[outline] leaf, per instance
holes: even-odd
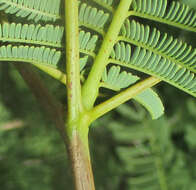
[[[38,1],[32,0],[28,0],[24,1],[18,0],[20,1],[14,0],[0,0],[0,10],[4,10],[5,13],[14,14],[19,17],[25,18],[28,20],[33,20],[36,22],[37,22],[41,20],[46,21],[54,21],[58,19],[60,19],[59,10],[60,12],[60,5],[61,1],[59,0],[55,0],[55,2],[54,4],[54,0],[36,0]]]
[[[80,25],[82,25],[88,28],[92,28],[90,29],[95,30],[98,32],[103,34],[103,30],[104,26],[108,20],[109,16],[109,14],[104,12],[103,10],[100,10],[94,7],[92,7],[88,5],[85,3],[80,3],[79,8],[79,19]]]
[[[112,66],[107,73],[106,69],[103,75],[102,79],[104,83],[102,86],[102,87],[111,89],[117,91],[118,91],[123,88],[125,88],[138,81],[140,78],[136,76],[131,74],[124,71],[120,73],[120,67],[118,66]],[[147,89],[141,93],[133,98],[141,104],[148,110],[152,117],[152,119],[156,119],[163,115],[164,111],[164,107],[161,100],[160,99],[156,93],[151,89]]]
[[[180,65],[178,63],[175,59],[170,59],[168,56],[164,57],[155,51],[151,48],[148,50],[146,46],[142,46],[142,43],[136,43],[138,46],[135,47],[132,54],[131,53],[131,48],[129,48],[129,51],[126,51],[125,45],[122,44],[125,42],[120,42],[122,43],[117,43],[117,44],[112,52],[111,58],[113,58],[109,60],[109,62],[122,66],[127,67],[146,73],[157,77],[184,91],[190,94],[195,97],[196,97],[196,79],[195,74],[190,71],[189,68],[190,67],[184,68]],[[191,59],[186,59],[188,60],[192,63],[195,59],[196,58],[195,51],[190,55]],[[182,52],[178,50],[178,56],[179,56],[184,60],[186,60],[185,55],[180,53]],[[187,52],[189,53],[191,48],[188,48]],[[187,47],[186,45],[181,48]],[[126,60],[130,60],[127,63]],[[153,41],[153,40],[151,40],[151,36],[150,41]],[[156,49],[156,47],[152,48]],[[138,32],[140,35],[139,31]]]
[[[30,63],[32,62],[36,64],[43,64],[52,67],[56,67],[59,60],[61,56],[61,52],[54,49],[47,48],[43,46],[42,47],[26,46],[22,46],[24,45],[16,46],[8,45],[6,46],[1,46],[0,49],[0,61],[13,61],[26,62]]]
[[[131,23],[128,19],[125,24],[123,26],[121,32],[122,37],[121,40],[125,41],[149,50],[150,51],[161,56],[186,68],[196,73],[196,49],[180,40],[176,39],[172,36],[171,36],[166,33],[162,33],[158,30],[155,28],[150,28],[149,25],[144,25],[139,23],[134,20],[131,21]]]
[[[93,52],[94,51],[97,44],[96,44],[98,40],[98,36],[96,35],[91,35],[91,33],[90,32],[80,31],[79,34],[79,40],[80,50],[85,50],[89,52]]]
[[[63,36],[64,30],[64,28],[59,26],[50,25],[48,24],[44,26],[42,26],[39,24],[36,25],[32,24],[11,23],[5,23],[0,25],[0,40],[7,42],[24,43],[38,45],[42,45],[55,47],[61,47],[61,41]]]
[[[134,11],[130,14],[133,16],[137,16],[149,19],[159,21],[157,22],[162,22],[166,24],[173,25],[173,26],[188,30],[195,32],[196,32],[196,12],[188,6],[184,4],[179,3],[178,1],[174,1],[170,4],[169,5],[168,0],[134,0],[133,3],[133,7]]]
[[[152,118],[153,119],[157,119],[163,115],[164,113],[164,107],[161,100],[160,99],[156,93],[151,89],[146,89],[146,90],[139,94],[135,97],[132,99],[134,99],[144,106],[149,112],[151,114]]]
[[[80,57],[80,71],[82,71],[85,66],[86,65],[88,60],[88,56],[83,56],[85,57]]]
[[[134,84],[137,80],[138,82],[139,77],[135,76],[130,73],[128,73],[125,71],[124,71],[120,73],[120,67],[118,66],[112,66],[107,73],[106,69],[105,72],[103,75],[102,79],[105,84],[103,87],[109,88],[117,91],[123,88],[125,88],[132,84]]]

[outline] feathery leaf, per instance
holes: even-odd
[[[0,24],[0,40],[7,42],[26,43],[31,44],[42,45],[56,47],[61,47],[61,41],[63,36],[64,28],[59,26],[49,25],[41,26],[40,24],[36,25],[32,24],[25,24],[17,23],[19,24],[13,23],[3,23],[5,24]]]
[[[152,51],[147,50],[143,48],[139,47],[134,48],[133,54],[131,56],[131,53],[126,51],[125,44],[124,46],[122,41],[120,44],[120,50],[114,50],[117,48],[119,49],[118,45],[115,46],[113,52],[112,57],[113,58],[108,61],[115,64],[116,64],[134,69],[151,75],[156,76],[182,90],[194,96],[196,96],[196,77],[194,73],[187,69],[182,67],[175,62],[173,62],[170,60],[161,56],[161,55],[157,54]],[[125,60],[124,57],[127,57],[130,56],[127,60],[130,60],[129,63],[120,60]],[[114,52],[119,52],[117,53]]]
[[[33,20],[36,22],[41,21],[39,20],[48,21],[54,21],[60,18],[60,6],[61,0],[56,0],[54,4],[54,0],[0,0],[0,10],[4,10],[5,13],[14,14],[19,17],[25,18],[29,20]]]
[[[168,5],[168,0],[134,0],[133,3],[133,7],[134,11],[131,11],[130,14],[148,19],[155,20],[159,22],[162,22],[166,24],[172,25],[177,27],[195,32],[196,32],[196,12],[187,5],[179,3],[180,2],[174,1],[170,4],[172,5]]]
[[[103,34],[104,25],[105,25],[108,20],[109,16],[109,14],[104,12],[103,10],[100,10],[94,7],[89,6],[85,3],[80,3],[79,10],[79,19],[80,25],[81,25],[96,31],[99,33]]]
[[[89,54],[93,52],[95,49],[97,44],[98,38],[98,36],[96,35],[91,35],[91,33],[90,32],[80,31],[79,34],[79,44],[81,52],[83,49],[83,51],[85,50],[88,55],[89,52]],[[95,55],[93,54],[92,54],[93,56]]]
[[[61,56],[61,52],[54,49],[47,48],[43,46],[42,47],[26,46],[20,45],[22,46],[16,46],[9,45],[5,46],[1,46],[0,49],[0,61],[16,61],[32,63],[31,62],[38,64],[42,64],[47,65],[52,67],[56,67],[59,60]]]
[[[119,39],[123,40],[133,44],[137,46],[139,46],[149,50],[161,56],[170,60],[171,61],[181,65],[182,67],[186,67],[187,69],[192,71],[196,74],[196,49],[195,49],[179,40],[174,38],[166,33],[162,33],[158,30],[155,28],[151,28],[147,25],[140,24],[140,23],[133,20],[132,21],[126,20],[126,21],[121,30],[121,34],[123,37]]]

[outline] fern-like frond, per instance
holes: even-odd
[[[63,36],[64,28],[59,26],[49,25],[41,26],[40,24],[36,25],[32,24],[28,25],[29,24],[25,24],[17,23],[19,24],[13,23],[5,23],[0,25],[0,40],[4,42],[5,42],[25,43],[39,45],[43,46],[43,45],[47,46],[56,47],[61,47],[61,41]]]
[[[118,122],[111,122],[108,127],[113,129],[112,130],[113,134],[112,135],[117,141],[122,142],[130,141],[135,142],[140,139],[143,141],[145,141],[152,137],[152,133],[151,130],[143,125],[139,124],[139,127],[138,125],[126,126],[126,128],[123,124],[119,125]],[[150,154],[149,149],[149,147],[144,147],[142,146],[140,147],[138,142],[138,149],[136,150],[134,149],[132,153],[134,156],[134,154],[138,155],[139,154],[148,155]],[[127,112],[130,108],[130,106],[124,105],[119,106],[122,107],[126,107]],[[117,112],[118,110],[120,108],[117,108]],[[124,128],[124,130],[121,129]],[[128,151],[127,154],[129,154]],[[143,169],[145,169],[144,167]],[[128,157],[127,158],[128,160]]]
[[[126,41],[135,45],[138,46],[142,47],[151,51],[180,65],[196,73],[196,49],[195,49],[179,40],[174,38],[166,33],[161,34],[161,32],[155,28],[151,28],[147,25],[145,26],[142,24],[133,20],[132,21],[126,20],[126,21],[122,28],[121,32],[122,38],[121,37],[118,39]]]
[[[130,62],[131,54],[131,45],[127,44],[123,43],[125,42],[119,42],[121,43],[117,43],[111,53],[111,58],[118,60],[122,62],[128,63]]]
[[[159,183],[159,179],[157,173],[157,169],[155,163],[156,159],[156,155],[152,155],[154,154],[147,148],[143,145],[143,139],[137,139],[137,141],[141,143],[137,145],[139,146],[134,146],[131,148],[122,147],[118,147],[117,150],[118,155],[120,155],[120,158],[123,163],[127,163],[126,166],[129,162],[129,167],[126,169],[127,173],[132,174],[127,181],[127,185],[129,189],[146,190],[156,190],[161,189]]]
[[[43,46],[42,47],[26,46],[20,45],[22,46],[16,46],[8,45],[6,46],[1,46],[0,49],[0,61],[15,61],[32,63],[37,64],[42,64],[53,67],[56,67],[59,60],[61,56],[61,52],[54,49],[47,48]]]
[[[153,52],[140,47],[136,47],[134,50],[132,55],[128,52],[123,50],[125,49],[121,47],[119,48],[117,44],[114,49],[116,49],[115,48],[121,49],[117,51],[121,53],[119,54],[112,53],[113,58],[109,60],[109,61],[116,64],[134,69],[148,74],[156,76],[178,88],[194,96],[196,96],[196,77],[194,73],[187,69],[182,67],[174,62],[173,62],[168,59],[154,53]],[[130,60],[128,63],[121,60],[125,60],[125,56],[126,57],[131,56],[132,57],[126,58],[126,60]],[[120,46],[124,46],[122,41]],[[113,50],[114,53],[117,50]]]
[[[139,80],[140,78],[130,73],[125,72],[127,71],[120,72],[120,67],[118,66],[113,66],[109,69],[108,73],[106,69],[103,75],[102,80],[103,81],[102,86],[103,87],[116,91],[118,91],[123,88],[125,88],[133,84]],[[147,89],[133,98],[146,108],[148,110],[152,117],[152,119],[156,119],[160,117],[164,112],[164,107],[160,99],[156,93],[151,89]]]
[[[79,32],[79,40],[80,52],[83,53],[90,55],[93,57],[95,57],[94,51],[96,47],[98,39],[98,36],[96,35],[91,35],[91,33],[90,32],[86,32],[82,30],[82,31]]]
[[[113,66],[109,69],[108,73],[106,68],[102,78],[103,83],[103,87],[106,87],[117,91],[123,88],[125,88],[139,80],[139,77],[135,76],[130,73],[125,72],[127,71],[120,72],[120,67],[118,66]]]
[[[133,3],[133,11],[130,11],[130,15],[135,16],[137,16],[148,19],[153,20],[167,24],[184,29],[191,31],[196,32],[196,12],[187,5],[174,1],[170,4],[168,4],[168,0],[134,0]]]
[[[58,19],[60,19],[60,8],[61,0],[56,0],[54,4],[54,0],[0,0],[0,10],[4,10],[5,13],[14,14],[19,17],[25,18],[29,20],[33,20],[36,22],[41,21],[39,20],[46,21],[54,21]]]
[[[104,26],[108,20],[109,16],[109,14],[108,13],[104,13],[104,11],[102,10],[96,9],[98,8],[92,7],[90,6],[85,3],[80,3],[79,10],[79,22],[81,26],[84,26],[99,33],[103,35],[104,33]]]
[[[109,128],[110,129],[115,142],[123,145],[116,147],[116,151],[119,158],[123,164],[122,166],[125,173],[127,183],[126,186],[128,189],[147,190],[164,190],[169,189],[165,173],[164,167],[172,167],[167,163],[169,159],[168,157],[166,161],[161,157],[167,153],[173,157],[174,157],[174,152],[170,153],[171,144],[169,140],[164,139],[163,142],[159,137],[158,133],[163,134],[165,130],[160,119],[157,127],[157,123],[146,126],[141,127],[141,125],[137,124],[130,126],[117,121],[110,123]],[[122,109],[127,110],[126,115],[129,111],[130,107],[126,105],[123,105],[116,109]],[[164,133],[164,138],[167,138],[167,134]],[[156,132],[154,128],[158,128]],[[127,146],[123,146],[124,143]],[[120,114],[123,113],[119,111]],[[168,148],[168,144],[170,145]]]
[[[86,32],[82,30],[79,33],[79,50],[81,54],[80,59],[80,70],[81,72],[87,63],[90,55],[93,59],[96,55],[95,54],[95,50],[97,45],[98,39],[99,39],[97,35],[93,35],[89,32]]]

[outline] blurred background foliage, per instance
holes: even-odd
[[[152,121],[146,110],[135,102],[131,101],[123,105],[100,119],[93,124],[90,131],[90,141],[92,160],[96,186],[97,190],[196,190],[196,102],[194,98],[164,83],[160,83],[156,89],[161,96],[165,106],[165,115],[158,120]],[[73,189],[70,166],[63,142],[60,137],[54,125],[47,116],[43,112],[23,80],[12,64],[4,62],[0,64],[0,190],[56,190]],[[56,97],[65,105],[66,95],[65,88],[59,83],[55,81],[41,72],[37,71],[42,77],[44,82],[51,92]],[[195,34],[179,31],[166,26],[158,26],[163,30],[167,30],[192,44],[195,48],[196,39]],[[195,0],[185,1],[196,7]]]

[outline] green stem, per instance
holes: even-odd
[[[66,132],[68,139],[68,150],[72,166],[73,173],[75,185],[75,190],[94,190],[94,184],[93,175],[91,167],[89,150],[88,139],[88,133],[90,122],[89,116],[84,112],[81,97],[80,71],[79,66],[79,44],[78,10],[78,0],[65,0],[65,17],[66,45],[66,59],[67,89],[67,94],[68,102],[67,100],[68,108],[67,119]]]
[[[86,109],[90,110],[93,106],[96,99],[98,95],[99,88],[99,84],[102,76],[102,74],[108,62],[108,59],[115,43],[122,25],[123,25],[124,21],[127,17],[127,14],[130,6],[132,2],[132,0],[121,0],[117,9],[114,13],[114,16],[107,32],[105,36],[102,44],[97,56],[96,56],[95,60],[88,77],[83,87],[82,92],[83,103]]]
[[[78,1],[76,0],[69,1],[65,0],[65,19],[66,27],[65,25],[66,31],[66,42],[65,40],[66,48],[66,66],[67,82],[67,86],[68,108],[68,123],[72,123],[78,119],[81,111],[82,111],[81,94],[80,76],[79,61],[79,33],[78,28],[79,30],[78,23]]]
[[[113,109],[117,107],[123,103],[129,100],[146,89],[151,87],[160,82],[160,79],[153,77],[149,77],[149,78],[142,81],[129,88],[122,92],[118,94],[106,101],[93,108],[91,112],[89,113],[91,116],[92,121],[93,121],[102,116]]]

